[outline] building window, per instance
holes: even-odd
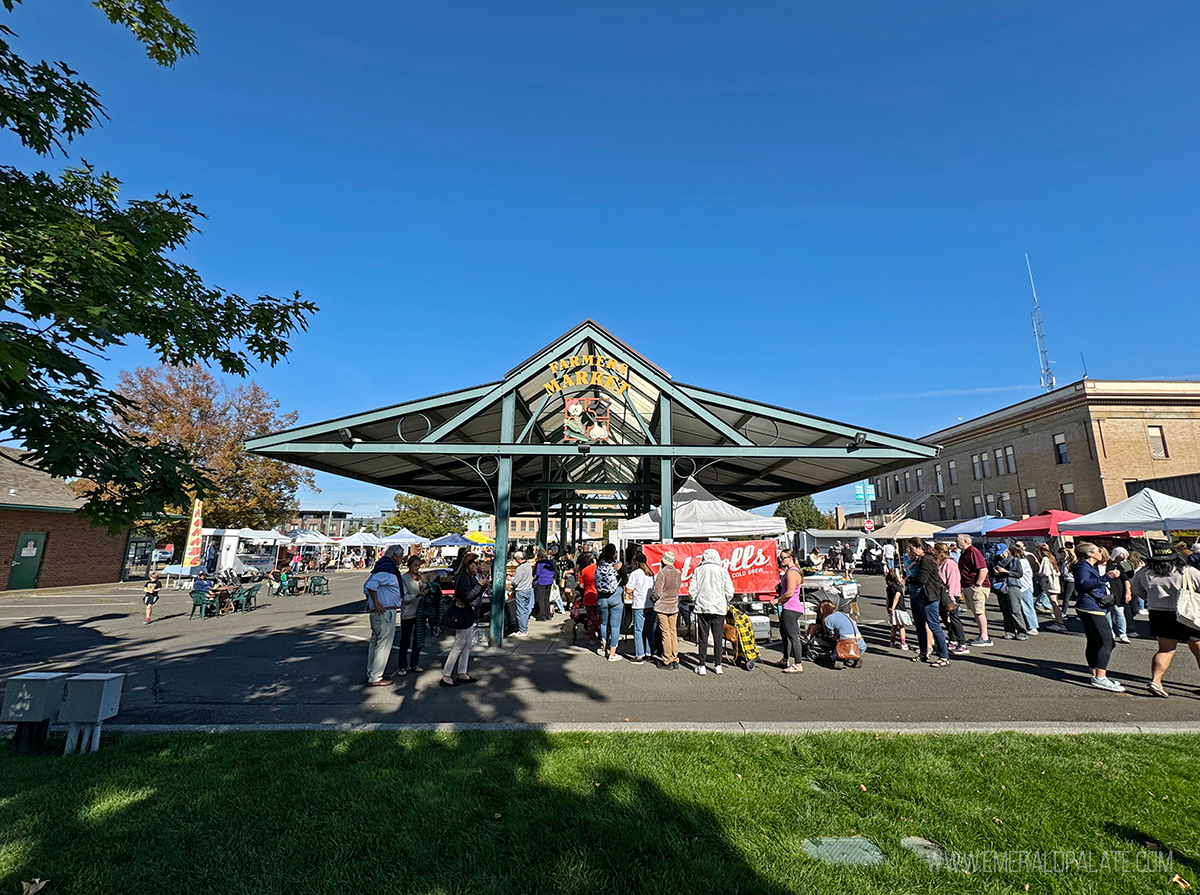
[[[947,505],[945,501],[939,501],[938,504],[939,517],[939,521],[947,521]]]
[[[1065,433],[1054,434],[1053,439],[1055,454],[1055,461],[1057,465],[1067,464],[1069,462],[1065,436]]]
[[[979,454],[973,454],[971,458],[974,479],[978,480],[982,478],[982,472]]]
[[[911,485],[911,474],[909,471],[905,471],[903,475],[904,475],[904,487],[905,493],[911,493],[912,490]]]
[[[983,470],[983,477],[986,478],[991,477],[991,469],[990,456],[986,450],[981,454],[981,458]]]
[[[917,490],[920,491],[923,489],[923,470],[919,468],[916,471],[916,482]]]
[[[981,517],[983,513],[982,497],[978,495],[974,495],[972,499],[973,501],[973,506],[975,517]]]
[[[948,463],[948,471],[950,484],[953,485],[958,483],[957,471],[956,466],[956,461],[950,460]]]
[[[898,498],[900,494],[900,479],[899,475],[894,475],[893,477],[894,493]]]
[[[989,494],[986,496],[987,514],[990,515],[996,515],[996,494]]]
[[[1168,454],[1163,427],[1161,426],[1148,426],[1147,428],[1152,459],[1168,459]]]
[[[944,492],[944,484],[941,464],[936,464],[934,469],[935,473],[935,486],[938,493]]]
[[[884,491],[881,480],[876,479],[874,485],[876,496]]]
[[[886,495],[888,500],[891,500],[892,494],[891,479],[885,479],[886,489]]]
[[[1060,505],[1062,510],[1072,512],[1076,512],[1076,504],[1074,491],[1072,483],[1065,483],[1060,486]]]
[[[917,506],[917,517],[919,521],[925,521],[925,507],[923,503]]]
[[[1003,514],[1007,517],[1012,515],[1012,506],[1010,494],[1009,492],[1002,492],[1000,496],[1000,503],[1002,508]]]
[[[1005,455],[1001,449],[995,449],[995,455],[997,475],[1004,475],[1008,474]]]
[[[517,524],[516,520],[510,520],[510,531],[515,533],[517,530]]]
[[[1016,474],[1017,471],[1015,461],[1015,454],[1013,446],[1008,446],[1005,450],[1009,474]]]
[[[1029,515],[1036,515],[1038,512],[1036,488],[1026,488],[1025,495]]]
[[[953,514],[953,519],[957,520],[961,518],[961,500],[957,497],[952,500]]]

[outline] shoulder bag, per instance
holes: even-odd
[[[1176,617],[1179,622],[1192,629],[1200,630],[1200,594],[1196,590],[1188,569],[1184,568],[1183,573],[1184,580],[1179,594],[1176,611]]]
[[[851,619],[852,627],[855,636],[846,638],[844,637],[837,640],[835,647],[835,656],[838,661],[856,661],[861,659],[862,655],[858,642],[859,632],[856,623]]]

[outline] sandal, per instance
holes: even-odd
[[[802,665],[793,665],[784,669],[782,673],[786,673],[791,674],[800,673],[804,670]]]
[[[920,655],[912,657],[911,661],[916,662],[924,663],[929,661],[928,654],[920,654]]]
[[[938,668],[947,667],[951,664],[948,659],[938,658],[928,663],[931,668]]]
[[[456,682],[451,680],[449,681],[443,678],[439,682],[439,687],[453,687],[457,685]]]
[[[424,669],[419,666],[413,666],[407,670],[413,673],[423,673]]]
[[[1169,698],[1169,694],[1161,685],[1150,682],[1147,686],[1149,691],[1152,695],[1165,698]]]
[[[474,683],[475,679],[467,675],[456,676],[455,681],[457,683]]]

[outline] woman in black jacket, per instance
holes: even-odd
[[[455,639],[443,668],[443,673],[440,686],[447,687],[473,682],[467,671],[474,625],[480,616],[485,585],[484,579],[480,575],[478,557],[473,553],[467,553],[462,558],[459,571],[455,579],[453,607],[443,618],[443,626],[455,629]]]
[[[940,611],[941,593],[945,586],[941,579],[936,561],[922,539],[913,537],[908,541],[908,550],[912,563],[907,579],[911,606],[920,644],[919,658],[929,656],[930,651],[929,636],[932,635],[937,654],[929,662],[931,667],[945,667],[949,665],[947,640],[941,626]]]

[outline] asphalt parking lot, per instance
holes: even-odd
[[[863,577],[860,623],[869,646],[863,668],[836,670],[807,664],[804,674],[786,676],[771,664],[780,658],[777,641],[764,647],[762,661],[750,672],[727,665],[725,675],[699,677],[686,669],[694,659],[694,643],[680,643],[685,669],[670,674],[651,664],[606,663],[582,644],[572,645],[570,620],[532,624],[529,638],[507,638],[503,647],[475,652],[469,669],[478,682],[450,689],[437,687],[449,638],[428,642],[423,674],[398,677],[393,687],[364,689],[368,629],[360,595],[365,573],[338,572],[329,596],[263,597],[257,610],[209,619],[189,619],[190,596],[165,589],[150,626],[142,624],[139,586],[129,585],[67,591],[0,594],[0,680],[30,670],[127,672],[120,722],[142,724],[325,724],[478,722],[581,723],[865,722],[907,724],[917,722],[1194,722],[1200,719],[1200,671],[1186,649],[1181,649],[1166,679],[1172,699],[1153,698],[1144,691],[1154,642],[1146,638],[1117,646],[1109,673],[1130,688],[1124,695],[1091,689],[1083,664],[1084,642],[1079,624],[1071,619],[1071,634],[1044,633],[1023,643],[995,639],[996,646],[953,659],[949,668],[935,669],[911,661],[912,654],[888,648],[881,577]],[[990,624],[1001,631],[999,612],[993,607]]]

